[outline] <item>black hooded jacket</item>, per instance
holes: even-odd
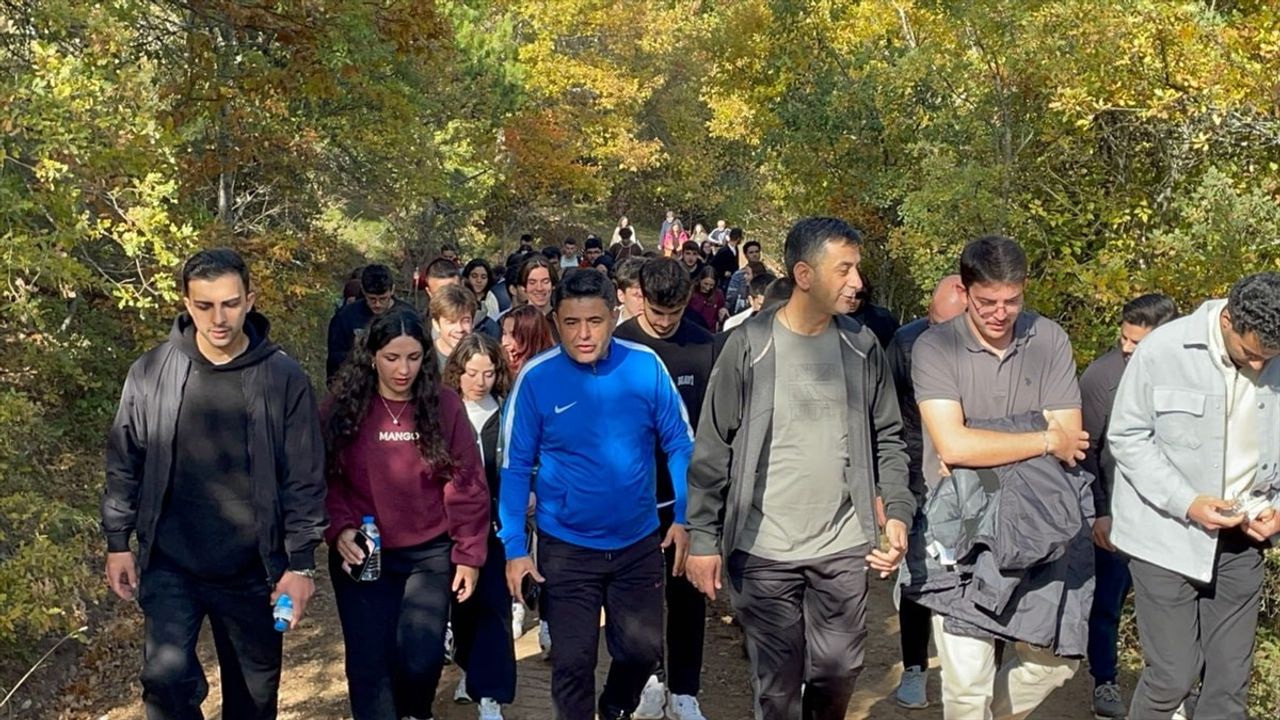
[[[199,537],[200,529],[220,533],[253,530],[228,540],[228,556],[242,543],[251,541],[271,583],[287,569],[314,569],[314,552],[327,523],[325,508],[324,447],[316,404],[309,380],[299,365],[269,340],[269,323],[264,316],[252,311],[245,322],[251,346],[231,363],[214,367],[195,348],[192,319],[184,313],[176,319],[168,340],[136,360],[128,374],[108,440],[105,490],[100,511],[109,552],[128,551],[131,534],[137,534],[140,569],[146,569],[161,533],[168,546],[164,555],[184,566],[199,561],[217,548],[218,538]],[[223,421],[244,421],[244,429],[209,429],[208,443],[244,443],[244,458],[227,446],[215,452],[199,452],[201,424],[209,419],[181,412],[190,385]],[[243,407],[238,413],[234,402],[221,402],[210,395],[228,387],[229,375],[214,377],[218,372],[238,375]],[[223,510],[219,519],[190,522],[199,511],[183,503],[213,504]],[[214,576],[234,572],[235,557],[220,566],[214,557]],[[208,469],[208,484],[187,465]],[[193,373],[206,375],[192,383]]]
[[[328,327],[327,338],[328,349],[326,364],[326,380],[331,381],[355,345],[357,334],[363,332],[374,316],[365,299],[361,298],[340,308],[331,319]],[[412,305],[397,298],[393,302],[392,310],[404,310],[416,312]]]

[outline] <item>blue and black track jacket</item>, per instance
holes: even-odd
[[[575,362],[559,345],[529,360],[519,375],[505,407],[502,428],[503,458],[499,509],[502,539],[508,560],[528,555],[525,518],[531,481],[537,497],[536,522],[540,531],[560,540],[591,549],[615,550],[631,545],[657,530],[655,446],[664,449],[675,492],[675,523],[685,523],[687,469],[692,454],[693,436],[686,409],[668,372],[658,355],[643,345],[612,338],[607,354],[591,366]]]

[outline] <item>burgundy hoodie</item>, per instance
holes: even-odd
[[[476,567],[484,566],[490,529],[490,502],[481,456],[464,406],[455,391],[439,386],[439,409],[443,441],[455,468],[449,473],[437,472],[422,455],[415,440],[415,408],[411,402],[385,401],[375,394],[362,425],[352,441],[337,454],[338,472],[330,475],[326,504],[331,520],[324,539],[331,545],[346,528],[359,528],[363,515],[374,515],[385,549],[406,548],[424,543],[447,533],[453,541],[452,559],[455,564]],[[393,422],[392,413],[400,420],[398,425]],[[325,401],[326,412],[332,403]]]

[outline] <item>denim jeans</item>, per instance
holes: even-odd
[[[1123,605],[1132,585],[1127,559],[1119,554],[1095,546],[1095,591],[1089,619],[1087,654],[1090,672],[1096,685],[1115,682],[1117,675],[1117,654],[1118,630]]]

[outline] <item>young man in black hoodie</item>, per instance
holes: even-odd
[[[695,430],[716,356],[715,338],[703,327],[690,320],[691,314],[685,312],[694,284],[679,262],[670,258],[654,258],[644,262],[637,276],[644,300],[642,312],[618,327],[613,337],[649,347],[659,356],[674,381]],[[636,720],[704,720],[697,698],[700,688],[706,613],[704,597],[685,578],[673,576],[666,580],[665,596],[667,605],[665,661],[662,676],[653,675],[642,693],[640,703],[633,715]],[[660,535],[664,536],[674,521],[675,496],[664,453],[658,450],[657,475],[657,493]],[[669,573],[675,566],[675,548],[668,548],[665,554]]]
[[[326,526],[324,450],[314,395],[304,371],[268,338],[269,322],[254,310],[247,267],[234,250],[204,250],[188,260],[181,273],[186,311],[177,318],[167,341],[136,360],[129,372],[108,441],[102,523],[108,546],[106,573],[111,589],[125,601],[137,597],[145,618],[145,650],[141,679],[148,720],[201,718],[200,705],[209,689],[195,652],[203,619],[210,618],[222,678],[224,718],[275,719],[283,642],[273,626],[272,605],[282,593],[291,598],[297,625],[314,591],[314,551]],[[129,536],[137,535],[136,558]]]

